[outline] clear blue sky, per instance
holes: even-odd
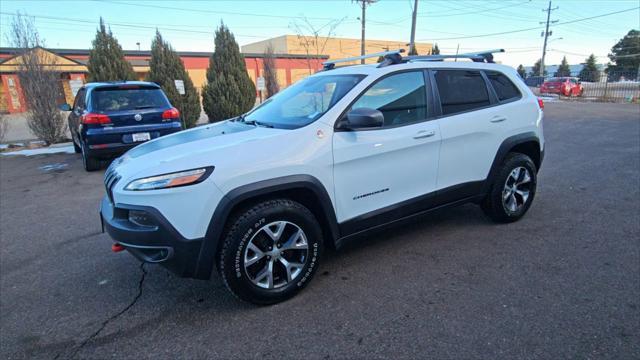
[[[47,46],[65,48],[89,48],[100,16],[104,17],[124,49],[136,49],[139,41],[141,49],[148,49],[156,26],[177,50],[213,51],[213,29],[223,20],[233,32],[240,45],[285,34],[294,34],[293,23],[305,17],[318,29],[330,22],[342,19],[334,36],[360,38],[359,7],[350,0],[296,1],[156,1],[122,0],[33,1],[0,0],[0,44],[7,47],[6,34],[10,26],[11,14],[19,11],[35,17],[36,25]],[[497,59],[508,65],[530,65],[541,56],[542,38],[540,21],[545,21],[547,1],[536,0],[484,1],[465,0],[449,1],[419,0],[416,39],[423,42],[436,42],[444,53],[455,53],[458,43],[461,52],[482,49],[505,48],[508,53],[499,55]],[[606,56],[611,47],[630,30],[640,28],[640,0],[555,0],[551,7],[560,7],[552,13],[551,19],[560,21],[551,28],[553,32],[546,63],[550,65],[559,63],[565,54],[571,64],[583,62],[587,54],[594,53],[602,64],[608,62]],[[385,40],[409,40],[413,0],[380,0],[367,8],[367,38]],[[588,20],[573,22],[581,19],[634,8],[634,10]],[[535,29],[491,36],[477,36],[526,29]]]

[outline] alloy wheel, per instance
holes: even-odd
[[[511,171],[505,182],[502,194],[503,205],[506,210],[511,213],[515,213],[522,209],[522,208],[526,203],[529,197],[532,183],[532,179],[528,169],[524,167],[517,167]]]
[[[244,253],[244,272],[254,285],[264,289],[274,289],[282,287],[295,280],[301,273],[308,259],[308,252],[309,248],[307,238],[303,230],[296,224],[286,221],[275,221],[260,228],[250,239]]]

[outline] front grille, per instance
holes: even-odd
[[[121,178],[111,166],[107,169],[104,179],[105,188],[107,196],[111,203],[113,203],[113,188],[120,179]]]

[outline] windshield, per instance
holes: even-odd
[[[279,93],[245,115],[245,121],[249,122],[253,121],[279,128],[292,129],[302,127],[315,121],[325,113],[362,79],[365,75],[327,75],[308,77],[298,82]]]
[[[546,81],[550,82],[563,82],[569,78],[551,78]]]

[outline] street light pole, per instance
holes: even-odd
[[[418,0],[415,0],[414,3],[412,17],[412,23],[410,39],[409,55],[413,55],[417,53],[415,49],[415,36],[416,24],[417,14]]]

